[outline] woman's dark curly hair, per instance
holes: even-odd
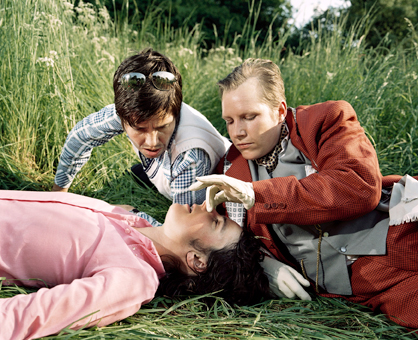
[[[248,305],[260,302],[262,298],[267,298],[271,297],[268,279],[263,270],[260,264],[264,257],[260,249],[262,245],[260,241],[253,236],[250,232],[244,230],[238,243],[223,249],[210,251],[206,271],[202,273],[196,273],[196,276],[192,276],[185,273],[181,270],[179,265],[170,260],[170,261],[163,260],[166,271],[166,275],[161,279],[157,294],[170,296],[181,295],[201,295],[213,292],[220,291],[216,295],[225,299],[229,304]]]

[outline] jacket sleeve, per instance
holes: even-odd
[[[94,325],[104,326],[125,318],[137,312],[143,303],[149,302],[153,297],[158,285],[158,279],[151,280],[151,277],[155,277],[155,272],[149,265],[144,263],[144,270],[139,272],[133,268],[107,268],[89,277],[75,280],[69,284],[61,284],[49,289],[44,287],[31,294],[20,294],[10,298],[0,299],[0,322],[1,326],[0,339],[5,340],[37,338],[57,333],[68,326],[72,329],[77,329],[83,327],[90,327]]]
[[[290,136],[292,143],[310,159],[313,167],[317,172],[299,180],[292,176],[253,182],[256,203],[249,213],[249,224],[291,223],[302,225],[321,223],[329,221],[354,218],[373,210],[378,204],[381,194],[381,176],[376,152],[364,132],[357,119],[356,113],[349,103],[342,101],[297,107],[297,126],[290,116]]]

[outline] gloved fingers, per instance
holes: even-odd
[[[299,284],[295,285],[291,285],[290,287],[287,287],[288,283],[287,281],[284,285],[288,288],[286,290],[283,286],[281,289],[286,295],[287,296],[292,298],[296,296],[300,298],[301,300],[310,301],[312,300],[309,294],[305,291],[303,287],[302,288]],[[288,296],[291,294],[293,296]]]
[[[235,202],[235,200],[228,195],[226,191],[222,190],[216,194],[214,198],[214,202],[216,205],[216,206],[224,202],[230,201],[231,202]]]
[[[224,191],[219,191],[215,196],[211,196],[209,200],[206,201],[206,209],[208,212],[212,212],[218,205],[224,202],[228,201],[228,198]],[[218,190],[220,189],[218,188],[217,188]],[[215,187],[217,186],[212,186]]]
[[[287,284],[287,282],[279,282],[278,289],[279,287],[279,289],[285,297],[290,298],[294,298],[296,296],[293,290]]]
[[[215,185],[212,185],[208,187],[206,191],[206,209],[208,212],[212,212],[216,207],[217,206],[215,196],[219,193],[220,189]]]
[[[190,191],[197,191],[205,188],[211,185],[209,184],[211,183],[203,183],[198,180],[192,184],[189,188]]]
[[[300,273],[293,268],[291,267],[288,268],[288,269],[290,272],[300,284],[306,287],[308,287],[310,286],[310,282],[303,277]]]
[[[224,182],[223,178],[229,176],[217,174],[211,174],[213,175],[209,175],[196,177],[197,180],[203,183],[206,183],[210,185],[217,184],[223,184]]]
[[[277,276],[277,283],[278,287],[287,297],[292,298],[296,296],[303,300],[311,300],[309,295],[302,286],[301,283],[305,285],[310,283],[302,277],[298,272],[289,266],[286,266],[279,269]]]
[[[196,177],[196,180],[202,183],[204,183],[208,185],[217,185],[223,188],[232,188],[237,189],[237,184],[238,184],[243,181],[241,181],[232,177],[224,175],[218,175],[214,174],[216,175],[210,175],[198,177]]]
[[[277,297],[281,298],[285,298],[286,297],[278,288],[275,284],[271,284],[270,282],[270,289],[273,294]]]

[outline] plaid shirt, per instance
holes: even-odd
[[[144,212],[139,212],[135,214],[143,219],[144,219],[148,222],[154,227],[158,227],[162,226],[162,223],[161,223],[151,216]]]
[[[114,104],[111,104],[81,120],[70,132],[67,138],[62,151],[55,178],[55,183],[62,188],[68,188],[71,184],[77,174],[89,159],[93,148],[102,145],[107,142],[115,136],[124,132],[120,119],[116,112]],[[143,165],[145,169],[154,162],[158,162],[169,182],[172,192],[172,198],[174,203],[187,204],[191,205],[195,203],[200,204],[205,200],[205,190],[201,190],[197,192],[190,192],[188,189],[191,184],[194,183],[197,176],[204,176],[210,174],[211,162],[209,156],[206,152],[201,149],[191,149],[179,155],[172,163],[170,157],[164,157],[164,152],[160,157],[153,159],[149,159],[140,154]],[[174,132],[168,148],[169,150],[174,138]],[[170,152],[167,149],[165,153]]]

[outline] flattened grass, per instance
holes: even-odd
[[[76,9],[69,2],[54,0],[1,0],[0,16],[0,189],[25,190],[50,190],[61,149],[69,130],[82,118],[113,102],[112,80],[114,71],[122,60],[136,51],[150,46],[169,56],[180,69],[183,79],[184,101],[204,113],[222,133],[226,135],[216,83],[247,57],[270,58],[280,66],[285,82],[288,105],[293,107],[329,100],[346,100],[352,104],[368,136],[376,148],[383,174],[418,174],[417,136],[418,102],[418,50],[389,50],[383,45],[376,50],[367,50],[360,39],[366,28],[367,20],[352,31],[351,36],[341,37],[338,29],[331,33],[319,31],[312,32],[312,39],[302,54],[290,54],[285,57],[281,54],[287,32],[279,39],[273,36],[260,47],[253,44],[258,35],[251,30],[254,14],[250,12],[248,26],[242,35],[237,35],[233,46],[217,46],[203,50],[197,47],[202,38],[198,25],[193,31],[171,29],[166,19],[159,16],[158,8],[150,9],[147,18],[135,29],[127,18],[113,24],[103,7],[97,10],[81,2]],[[364,307],[336,299],[318,298],[311,302],[284,299],[267,301],[255,306],[242,307],[230,306],[216,297],[212,307],[202,302],[202,297],[187,297],[175,299],[157,297],[134,315],[118,323],[98,329],[85,329],[77,331],[63,331],[61,335],[48,337],[54,339],[278,339],[416,339],[412,333]],[[170,202],[154,191],[139,187],[125,171],[138,161],[125,136],[118,136],[105,145],[94,150],[90,161],[77,176],[70,191],[116,203],[133,205],[162,221]],[[32,291],[22,287],[1,286],[0,299]],[[416,32],[411,27],[411,36],[418,43]]]

